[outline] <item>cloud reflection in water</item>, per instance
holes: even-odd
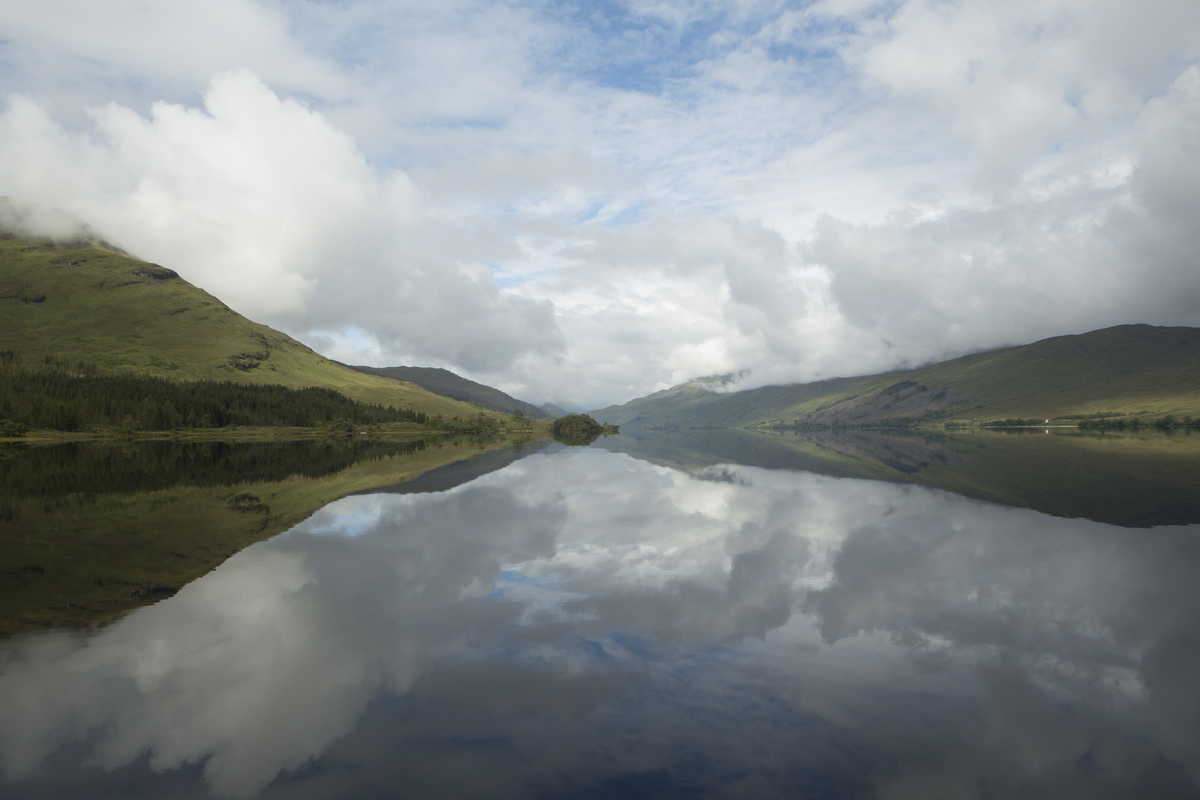
[[[350,497],[332,504],[291,532],[248,549],[171,598],[90,635],[53,634],[8,643],[0,692],[0,763],[14,793],[44,789],[55,753],[75,741],[96,769],[52,777],[77,793],[145,763],[164,781],[186,765],[200,765],[205,784],[217,795],[274,797],[408,795],[470,796],[738,794],[909,797],[977,795],[1048,797],[1197,796],[1200,708],[1193,678],[1200,673],[1200,596],[1192,582],[1200,557],[1197,528],[1123,529],[981,503],[924,488],[739,467],[692,475],[592,449],[536,455],[446,493]]]

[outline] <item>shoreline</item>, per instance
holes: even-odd
[[[390,429],[361,429],[347,432],[318,428],[229,426],[224,428],[183,429],[127,432],[120,429],[78,432],[35,430],[18,437],[0,437],[0,443],[37,443],[98,442],[117,443],[155,441],[280,441],[370,439],[420,439],[434,437],[454,438],[463,434],[437,428],[413,427]],[[501,428],[496,438],[525,439],[550,438],[550,426],[548,422],[526,426]]]

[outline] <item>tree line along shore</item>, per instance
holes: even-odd
[[[72,433],[138,433],[168,431],[211,431],[237,427],[311,429],[348,433],[365,427],[472,435],[497,435],[507,427],[499,417],[481,412],[473,416],[448,418],[413,409],[373,404],[351,399],[333,389],[316,387],[294,388],[269,384],[244,384],[214,380],[178,381],[126,372],[101,373],[96,364],[48,356],[29,365],[16,352],[0,350],[0,436],[21,436],[32,430]],[[532,427],[532,422],[517,418],[519,425]]]

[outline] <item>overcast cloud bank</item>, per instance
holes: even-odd
[[[144,8],[131,2],[90,4],[65,1],[0,8],[0,73],[9,92],[0,117],[0,193],[65,210],[143,258],[168,265],[247,315],[282,329],[335,358],[359,363],[444,366],[532,401],[569,399],[591,407],[628,399],[701,375],[749,370],[742,387],[873,372],[985,348],[1124,323],[1200,325],[1197,214],[1200,199],[1200,7],[1191,2],[733,3],[518,4],[454,3],[275,4],[228,0]]]

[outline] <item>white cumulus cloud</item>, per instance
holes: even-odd
[[[0,193],[74,213],[142,257],[167,264],[240,310],[346,362],[445,366],[529,400],[604,406],[709,373],[745,372],[745,386],[872,372],[974,350],[1123,323],[1199,324],[1194,227],[1200,8],[1188,1],[818,2],[799,9],[776,2],[579,4],[423,3],[276,4],[246,0],[105,8],[63,1],[0,10],[5,36],[0,74],[11,93],[0,117]]]

